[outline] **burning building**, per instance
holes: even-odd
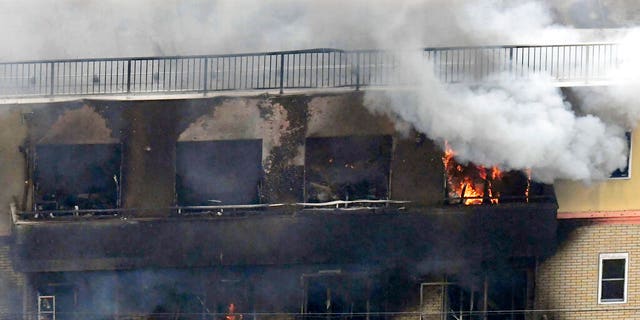
[[[544,315],[533,310],[548,296],[542,286],[556,246],[558,204],[553,185],[532,181],[533,171],[510,171],[456,159],[456,150],[415,130],[399,130],[399,118],[369,110],[365,97],[369,87],[385,85],[395,60],[386,52],[319,49],[236,55],[28,62],[2,64],[0,70],[10,81],[1,83],[7,109],[1,115],[3,165],[0,174],[6,186],[0,196],[7,210],[3,224],[3,267],[11,271],[1,279],[7,283],[5,317],[32,319],[289,319],[322,317],[348,319],[535,319]],[[559,51],[555,46],[516,46],[506,47],[425,49],[444,83],[481,78],[488,67],[513,71],[520,78],[524,62],[535,64],[537,54]],[[556,81],[579,81],[596,75],[575,69],[572,60],[555,73]],[[572,53],[593,54],[597,48],[613,48],[613,44],[574,45]],[[561,63],[544,61],[540,69]],[[462,58],[474,52],[476,59]]]

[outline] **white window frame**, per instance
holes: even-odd
[[[597,298],[598,304],[622,304],[627,302],[628,282],[629,281],[628,274],[628,266],[629,262],[628,253],[603,253],[599,255],[599,264],[598,287],[598,294]],[[603,261],[606,260],[616,260],[619,259],[625,259],[624,287],[623,300],[619,301],[612,301],[602,300],[602,283]]]

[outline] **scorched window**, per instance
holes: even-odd
[[[101,209],[117,208],[119,199],[121,163],[121,144],[47,144],[45,145],[37,145],[35,151],[34,194],[36,211],[45,210]]]
[[[176,150],[177,161],[176,166],[176,189],[178,204],[182,206],[189,206],[254,204],[259,202],[259,187],[263,172],[261,163],[262,151],[262,141],[257,139],[249,140],[196,141],[178,142]]]

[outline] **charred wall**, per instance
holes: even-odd
[[[43,202],[41,209],[93,209],[101,206],[87,206],[80,199],[101,197],[89,181],[102,180],[90,175],[103,175],[103,194],[116,195],[115,207],[138,209],[138,216],[168,216],[171,212],[167,208],[177,205],[204,205],[211,199],[216,204],[289,203],[306,201],[305,193],[310,187],[310,172],[305,170],[305,159],[331,148],[337,150],[333,157],[349,157],[349,150],[361,146],[357,141],[383,141],[366,159],[345,159],[341,171],[330,165],[313,174],[328,175],[321,182],[325,188],[345,175],[360,175],[366,185],[371,180],[381,192],[362,192],[357,197],[408,200],[427,205],[438,204],[442,199],[442,169],[439,152],[432,142],[417,134],[406,137],[397,133],[391,120],[384,116],[372,114],[363,107],[361,93],[348,94],[239,97],[235,98],[224,97],[188,100],[126,101],[95,101],[89,100],[20,107],[13,119],[24,133],[14,140],[23,144],[26,156],[16,150],[4,149],[2,153],[17,159],[24,169],[28,163],[30,169],[16,177],[16,171],[7,171],[4,176],[14,181],[28,181],[13,192],[21,211],[30,211]],[[339,191],[331,190],[334,199],[345,199]],[[74,176],[73,182],[64,184],[62,176]],[[218,195],[232,189],[239,196]],[[322,140],[332,142],[320,148],[316,142]],[[83,191],[71,186],[80,185],[87,182]],[[22,121],[19,114],[29,111],[28,116]],[[363,163],[360,169],[351,165],[358,161]],[[231,199],[220,203],[217,197]],[[102,201],[113,205],[113,198]]]
[[[237,217],[164,219],[151,221],[117,220],[99,223],[78,222],[19,225],[16,237],[17,265],[20,270],[32,272],[130,269],[158,267],[187,267],[317,264],[392,264],[421,265],[425,268],[445,272],[457,266],[507,259],[511,257],[534,257],[549,254],[555,240],[555,206],[550,204],[511,204],[493,208],[477,206],[402,212],[395,210],[384,210],[350,213],[342,211],[308,210],[292,215],[255,213],[251,216]]]
[[[21,204],[27,189],[25,187],[25,181],[28,175],[27,163],[24,153],[24,146],[27,136],[27,129],[24,123],[25,114],[28,115],[29,109],[25,109],[14,107],[7,107],[0,110],[0,175],[3,186],[0,195],[0,238],[7,236],[11,233],[11,224],[10,203],[14,203]]]
[[[553,242],[555,207],[547,204],[480,208],[441,208],[444,199],[442,153],[433,142],[416,133],[399,134],[388,117],[371,113],[363,106],[362,93],[234,97],[223,97],[181,100],[129,101],[101,101],[87,100],[18,107],[14,117],[23,133],[17,141],[23,144],[26,157],[17,150],[2,150],[25,164],[25,170],[19,178],[7,170],[2,177],[15,185],[20,210],[28,213],[37,208],[31,200],[41,200],[38,186],[58,181],[55,175],[35,174],[34,168],[49,173],[57,162],[67,161],[77,172],[85,172],[82,162],[73,159],[87,156],[101,167],[120,168],[109,171],[89,170],[77,178],[92,180],[92,172],[108,176],[103,180],[117,192],[117,207],[128,210],[116,217],[56,216],[55,210],[45,209],[46,216],[33,216],[16,226],[16,255],[21,269],[35,271],[124,269],[150,267],[182,267],[271,264],[389,262],[402,257],[452,260],[446,255],[470,244],[467,256],[491,257],[496,255],[534,256],[546,253],[545,248]],[[197,219],[178,215],[175,206],[211,204],[295,203],[307,201],[352,200],[356,198],[408,200],[404,210],[385,207],[348,214],[343,211],[302,210],[300,204],[260,211],[209,212]],[[78,147],[117,146],[111,157],[104,157],[104,152],[91,151],[79,156],[68,150]],[[331,195],[325,199],[309,197],[312,183],[320,184]],[[63,148],[51,153],[48,166],[38,160],[38,149]],[[64,208],[93,209],[72,198]],[[88,193],[63,184],[56,186],[68,193]],[[25,109],[30,112],[22,123],[19,116]],[[535,235],[531,226],[538,224],[542,233]],[[318,170],[310,168],[317,159]]]

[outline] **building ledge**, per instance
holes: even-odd
[[[558,220],[588,220],[593,222],[606,223],[611,223],[636,224],[640,224],[640,210],[622,210],[620,211],[596,211],[574,212],[558,212],[557,216]]]

